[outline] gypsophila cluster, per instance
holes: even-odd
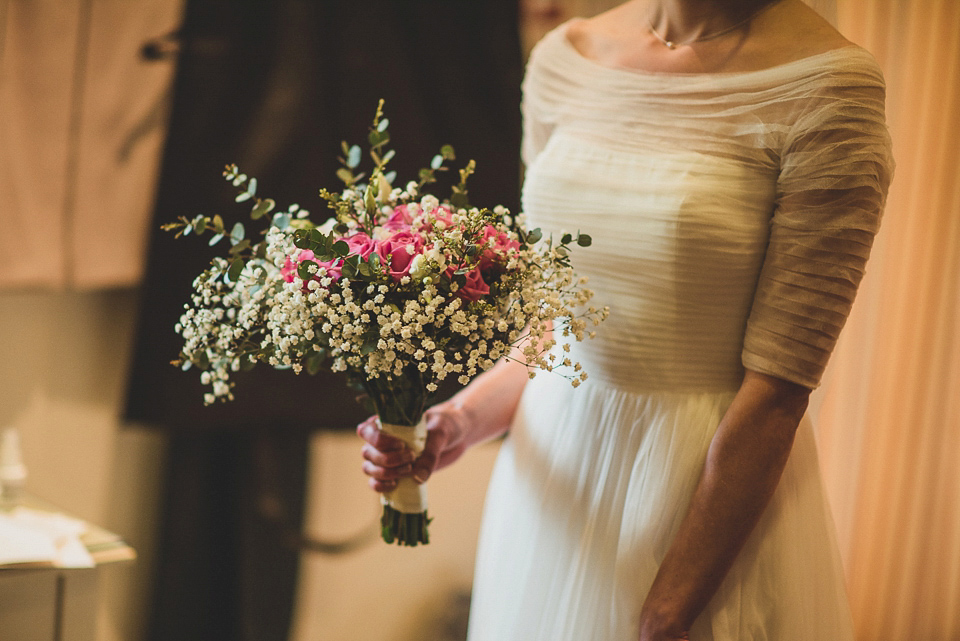
[[[449,377],[463,384],[504,357],[521,358],[532,370],[562,371],[576,385],[587,376],[578,363],[551,351],[559,335],[578,341],[592,336],[590,328],[606,317],[607,309],[589,306],[592,293],[570,267],[572,244],[590,245],[586,234],[564,234],[557,240],[524,228],[522,219],[499,206],[489,210],[469,206],[465,181],[473,171],[472,161],[463,170],[449,200],[443,201],[423,190],[455,155],[447,146],[418,177],[401,188],[391,186],[397,177],[384,169],[394,153],[383,149],[390,138],[379,108],[369,137],[374,165],[369,178],[358,172],[361,150],[344,144],[339,175],[346,187],[338,193],[320,191],[334,215],[318,226],[296,205],[276,214],[273,200],[256,198],[256,181],[230,165],[224,176],[241,189],[237,201],[252,201],[252,217],[271,223],[261,241],[252,244],[239,222],[228,231],[220,216],[183,219],[167,227],[183,234],[213,232],[212,244],[227,237],[231,246],[228,257],[219,257],[194,281],[194,292],[176,328],[185,341],[179,362],[200,369],[207,403],[234,398],[233,373],[260,364],[314,373],[323,367],[348,374],[371,390],[415,384],[428,394]]]

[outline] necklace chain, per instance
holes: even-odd
[[[754,19],[767,9],[778,3],[780,0],[774,0],[763,5],[745,18],[731,26],[714,33],[698,37],[681,42],[674,42],[663,37],[656,29],[650,16],[648,16],[648,23],[650,31],[654,37],[669,49],[676,49],[677,47],[684,46],[717,38],[733,31],[741,27]]]

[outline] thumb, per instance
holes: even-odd
[[[411,475],[417,483],[421,484],[427,481],[437,467],[447,439],[446,434],[441,430],[431,430],[427,432],[427,437],[424,449],[420,456],[415,463]]]

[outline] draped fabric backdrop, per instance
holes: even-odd
[[[960,454],[960,143],[960,3],[956,0],[838,0],[838,26],[845,36],[874,53],[883,68],[887,82],[887,113],[898,164],[881,232],[856,304],[821,392],[818,421],[821,457],[840,536],[859,639],[866,641],[949,641],[960,639],[960,470],[955,458]]]

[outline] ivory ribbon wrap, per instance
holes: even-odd
[[[412,477],[404,477],[398,481],[397,487],[393,490],[382,495],[382,501],[399,512],[411,514],[419,514],[425,512],[427,508],[427,493],[425,484],[418,484]],[[404,441],[415,455],[419,455],[423,450],[425,446],[427,434],[426,420],[422,417],[416,426],[404,426],[381,422],[378,417],[377,422],[379,430]]]

